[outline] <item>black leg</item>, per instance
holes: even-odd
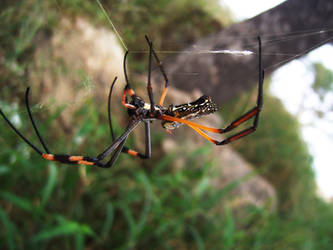
[[[115,78],[111,85],[108,98],[108,119],[110,131],[111,136],[113,141],[115,140],[115,137],[112,124],[111,111],[111,101],[113,88],[115,83],[117,79],[117,77],[115,77]]]
[[[104,168],[108,168],[112,167],[115,162],[119,156],[119,155],[122,151],[122,150],[127,138],[125,138],[119,145],[115,151],[112,155],[110,159],[106,164],[100,163],[101,164],[100,167]]]
[[[161,72],[165,82],[164,88],[161,96],[159,101],[159,105],[162,106],[163,106],[164,101],[167,91],[167,90],[169,86],[169,81],[165,71],[163,65],[154,49],[152,45],[151,48],[151,50],[156,62],[158,67],[159,67],[160,71]],[[145,37],[150,47],[151,43],[152,44],[149,39],[147,35],[145,35]]]
[[[119,136],[116,140],[114,140],[112,144],[105,149],[102,153],[97,156],[97,160],[100,161],[107,157],[110,154],[123,142],[134,129],[138,126],[141,121],[140,119],[132,119],[129,123],[126,129],[123,133],[123,134]]]
[[[33,149],[39,154],[41,155],[44,153],[39,149],[33,144],[24,136],[21,133],[21,132],[16,129],[16,128],[9,120],[2,111],[0,108],[0,113],[1,115],[7,123],[21,139],[22,139]]]
[[[46,160],[55,161],[62,163],[69,164],[74,164],[95,166],[107,168],[105,167],[111,167],[118,157],[121,151],[129,133],[140,123],[140,120],[136,121],[132,121],[129,125],[127,129],[112,145],[107,148],[107,152],[104,152],[103,157],[99,158],[99,159],[88,156],[77,156],[61,154],[51,154],[47,148],[39,132],[35,123],[30,109],[28,95],[29,97],[29,88],[27,88],[26,95],[26,105],[30,119],[33,125],[35,131],[40,141],[47,153],[44,153],[39,149],[24,136],[16,128],[9,120],[0,108],[0,114],[7,123],[21,139]],[[106,163],[100,161],[113,152],[114,151],[112,155],[110,160]],[[117,80],[115,78],[114,82]]]
[[[145,131],[146,137],[145,141],[146,145],[145,157],[143,158],[150,158],[151,156],[151,138],[150,125],[150,121],[146,121],[145,124]]]
[[[126,147],[123,148],[123,152],[134,156],[139,157],[143,159],[147,159],[151,157],[151,145],[150,128],[150,122],[148,121],[144,121],[145,125],[145,143],[146,145],[145,154],[143,154],[134,150],[130,149]]]
[[[131,88],[127,72],[127,58],[129,51],[126,51],[124,57],[123,63],[123,67],[126,83],[126,87],[125,87],[126,89]]]
[[[146,35],[145,37],[149,45],[149,54],[148,67],[148,71],[147,88],[148,94],[150,101],[151,108],[151,112],[152,114],[155,110],[155,108],[153,94],[151,83],[151,79],[152,63],[152,41],[151,43]]]
[[[50,152],[47,147],[39,132],[35,123],[30,109],[29,100],[29,94],[30,88],[29,86],[26,90],[25,98],[27,111],[32,124],[35,132],[41,143],[46,152],[49,154]]]

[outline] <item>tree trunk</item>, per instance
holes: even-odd
[[[278,67],[332,40],[333,30],[328,29],[333,26],[333,0],[289,0],[251,19],[233,25],[212,36],[200,40],[185,50],[195,53],[182,53],[170,58],[165,61],[165,67],[172,86],[187,91],[197,89],[204,93],[213,97],[217,104],[221,104],[234,97],[241,92],[257,84],[258,78],[258,57],[257,53],[250,56],[243,56],[220,54],[196,54],[200,50],[218,50],[222,49],[239,50],[250,50],[256,52],[258,47],[257,38],[258,34],[262,37],[263,65],[266,72],[266,76]],[[155,70],[154,75],[155,80],[161,81],[159,72]],[[319,32],[320,29],[327,29],[323,32]],[[305,35],[310,31],[312,35]]]

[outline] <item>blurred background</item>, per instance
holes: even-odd
[[[122,62],[125,50],[129,48],[128,72],[135,91],[146,100],[148,48],[143,35],[148,34],[163,63],[171,85],[165,105],[186,103],[194,100],[203,94],[211,95],[220,108],[218,113],[202,118],[197,122],[214,127],[224,127],[256,104],[258,75],[258,48],[257,35],[261,37],[265,72],[264,105],[256,132],[227,146],[219,147],[212,145],[189,127],[182,126],[170,135],[155,121],[152,127],[152,159],[142,160],[123,154],[111,169],[67,165],[45,161],[22,141],[1,118],[0,125],[0,249],[319,249],[333,249],[333,218],[330,152],[332,145],[333,75],[332,71],[333,5],[330,1],[300,0],[278,1],[250,1],[246,7],[244,1],[191,0],[171,1],[159,0],[113,1],[62,0],[52,1],[31,0],[9,1],[0,2],[0,108],[23,134],[41,149],[26,111],[24,95],[26,87],[31,86],[30,100],[32,111],[41,134],[53,153],[97,156],[111,141],[107,118],[107,96],[114,77],[118,79],[112,99],[112,120],[117,136],[124,130],[128,116],[121,104],[121,91],[125,87]],[[144,130],[139,126],[125,145],[144,152]],[[156,66],[153,74],[155,99],[159,98],[164,83]],[[252,126],[250,121],[236,131]],[[219,139],[224,137],[211,135]]]

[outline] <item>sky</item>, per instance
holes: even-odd
[[[220,0],[220,3],[229,7],[233,14],[236,19],[240,21],[241,20],[250,18],[262,12],[274,7],[279,4],[285,1],[283,0],[254,0],[250,1],[242,0]]]
[[[295,60],[278,69],[272,76],[271,93],[282,100],[287,110],[298,117],[301,124],[312,124],[311,126],[305,125],[302,128],[302,135],[308,146],[310,151],[314,158],[313,166],[315,171],[317,184],[322,195],[327,198],[333,197],[333,172],[331,156],[333,147],[333,134],[332,123],[321,121],[315,118],[312,112],[299,112],[301,106],[304,105],[310,108],[315,107],[319,104],[319,98],[312,92],[310,85],[315,77],[310,68],[311,62],[320,62],[333,71],[333,62],[332,58],[333,52],[333,47],[329,45],[324,45],[299,60]],[[238,0],[220,0],[222,4],[228,6],[236,19],[239,21],[250,18],[283,2],[283,0],[254,0],[250,1]],[[328,102],[333,102],[333,95],[329,95]]]

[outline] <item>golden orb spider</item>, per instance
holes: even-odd
[[[127,74],[126,67],[126,62],[129,51],[126,51],[123,62],[126,85],[123,91],[122,98],[122,105],[128,109],[129,121],[125,131],[117,138],[115,138],[112,127],[111,116],[111,96],[114,85],[118,77],[116,77],[111,86],[108,99],[108,110],[109,124],[113,142],[101,153],[97,157],[83,156],[76,156],[61,154],[52,154],[47,147],[38,130],[31,113],[29,102],[29,86],[26,91],[25,98],[27,111],[35,132],[46,153],[44,153],[18,131],[15,127],[0,109],[0,114],[7,123],[15,132],[22,139],[33,149],[46,160],[55,161],[62,163],[73,164],[91,165],[104,168],[108,168],[112,166],[121,152],[142,158],[151,158],[150,122],[157,120],[161,120],[164,128],[168,130],[176,128],[184,124],[190,127],[203,137],[216,145],[224,145],[241,138],[255,131],[258,124],[259,114],[261,110],[263,102],[263,92],[264,70],[262,69],[261,46],[261,40],[258,36],[259,52],[259,70],[258,93],[256,106],[232,122],[226,128],[212,128],[190,121],[201,116],[210,114],[217,111],[217,106],[212,101],[209,96],[204,95],[194,102],[177,105],[172,104],[167,107],[162,106],[168,89],[169,83],[167,76],[161,62],[158,57],[149,38],[145,36],[147,42],[149,46],[149,52],[148,75],[147,88],[149,99],[149,104],[140,98],[131,87]],[[146,145],[145,153],[143,154],[128,148],[124,146],[126,140],[129,135],[142,121],[145,125]],[[158,103],[154,103],[151,81],[152,61],[154,58],[165,81],[163,91]],[[202,131],[207,131],[220,134],[229,132],[254,116],[253,125],[220,141],[215,140]],[[132,98],[128,103],[127,94]],[[109,161],[103,162],[109,155]]]

